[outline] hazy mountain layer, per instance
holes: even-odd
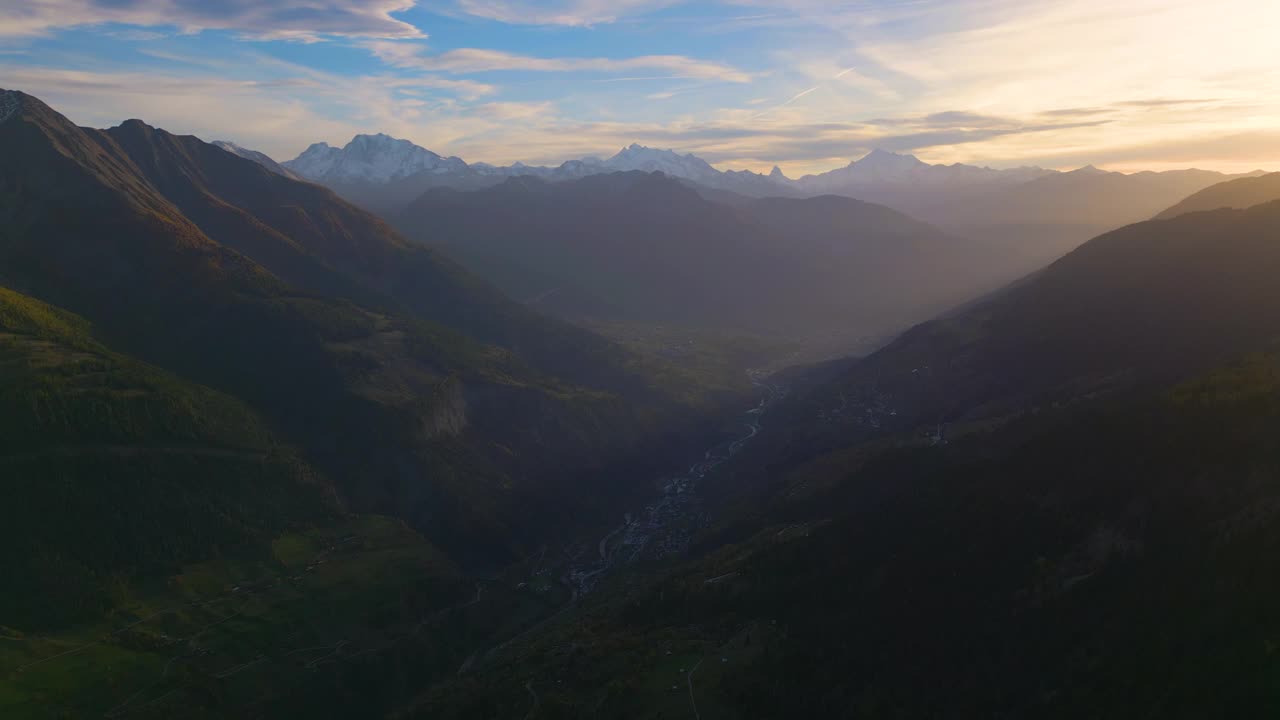
[[[1230,208],[1242,209],[1280,199],[1280,173],[1272,173],[1258,176],[1239,178],[1210,186],[1190,196],[1159,214],[1157,219],[1168,219],[1185,213]]]
[[[959,240],[887,208],[841,197],[744,200],[734,207],[708,200],[672,177],[637,172],[595,176],[558,184],[523,177],[483,191],[436,190],[426,194],[395,221],[407,234],[453,256],[529,305],[573,319],[723,329],[807,339],[842,337],[849,348],[859,339],[885,335],[1018,277],[997,254],[976,243]]]

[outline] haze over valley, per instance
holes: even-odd
[[[586,157],[551,166],[469,164],[383,134],[357,136],[340,149],[319,142],[283,164],[237,146],[232,150],[275,171],[326,185],[349,200],[387,217],[413,240],[442,249],[509,295],[542,311],[601,329],[634,325],[723,330],[783,340],[811,360],[870,350],[905,327],[1017,280],[1102,232],[1149,218],[1198,191],[1241,176],[1198,170],[1122,173],[1089,167],[1063,172],[1030,166],[1003,170],[967,165],[928,165],[911,156],[876,150],[842,168],[793,180],[776,168],[769,175],[719,170],[697,156],[631,144],[609,158]]]

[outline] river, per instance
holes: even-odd
[[[685,554],[695,532],[706,524],[706,511],[697,492],[701,481],[711,472],[739,452],[760,432],[762,419],[770,407],[785,395],[785,389],[769,382],[764,371],[747,371],[751,383],[762,392],[760,400],[742,416],[744,430],[741,436],[720,442],[705,451],[704,455],[681,474],[664,481],[661,495],[638,512],[626,514],[622,523],[599,540],[593,553],[571,564],[563,579],[574,591],[575,597],[589,593],[616,566],[646,559],[656,560]]]

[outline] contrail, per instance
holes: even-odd
[[[756,119],[776,110],[784,107],[807,95],[812,93],[821,88],[823,86],[819,85],[805,90],[799,93],[782,103],[762,111],[751,117],[752,120]]]
[[[814,86],[797,94],[777,107],[783,107],[819,89],[822,86]]]

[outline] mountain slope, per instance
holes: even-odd
[[[1223,210],[1135,224],[1093,239],[1026,282],[964,312],[920,325],[838,378],[815,388],[813,396],[828,404],[841,393],[851,402],[870,401],[871,393],[898,413],[887,425],[903,429],[914,423],[948,422],[1018,412],[1034,402],[1175,377],[1263,346],[1280,335],[1280,293],[1269,279],[1280,267],[1280,202],[1242,210]]]
[[[767,410],[759,437],[705,481],[700,493],[721,510],[687,561],[618,582],[587,601],[579,614],[500,652],[486,667],[423,696],[417,717],[464,717],[482,707],[499,717],[527,707],[529,686],[563,717],[644,717],[690,712],[727,717],[1184,717],[1265,715],[1280,704],[1271,639],[1280,629],[1270,609],[1280,598],[1271,560],[1280,544],[1280,448],[1273,429],[1280,420],[1280,292],[1273,280],[1280,267],[1280,201],[1240,210],[1218,210],[1135,224],[1096,238],[1031,278],[967,309],[921,325],[870,357],[787,374],[789,397]]]
[[[203,387],[193,385],[110,351],[92,339],[83,319],[0,287],[0,475],[6,500],[0,521],[0,564],[11,584],[0,603],[5,626],[34,629],[90,619],[111,607],[111,582],[145,580],[213,556],[266,555],[270,539],[296,524],[328,522],[338,514],[332,491],[242,403]]]
[[[152,185],[216,241],[247,256],[297,288],[308,292],[346,297],[374,305],[391,302],[418,317],[512,350],[541,370],[575,381],[611,389],[639,381],[619,366],[628,361],[622,353],[598,337],[542,318],[517,306],[476,281],[439,254],[409,244],[381,220],[335,197],[330,191],[311,184],[292,182],[226,158],[212,147],[191,136],[176,136],[134,120],[103,132],[112,142],[101,143],[107,153],[118,146]]]
[[[334,198],[328,190],[288,179],[217,148],[131,122],[110,131],[83,131],[32,97],[8,92],[19,108],[0,125],[0,149],[8,160],[0,170],[0,282],[89,317],[102,337],[121,350],[247,401],[330,477],[353,507],[403,516],[447,549],[485,560],[504,557],[549,528],[540,510],[557,506],[563,515],[584,518],[632,489],[624,480],[601,484],[610,465],[645,453],[628,471],[640,474],[667,455],[648,451],[659,434],[699,423],[694,416],[671,417],[686,402],[651,392],[651,384],[623,351],[588,333],[536,317],[427,251],[410,247],[376,219]],[[529,361],[584,371],[566,380],[529,370],[521,355],[480,342],[496,338],[517,346],[523,337],[533,346]],[[193,219],[227,244],[212,240]],[[616,393],[646,400],[633,404]],[[459,328],[427,322],[428,316]],[[661,441],[675,453],[682,445]]]
[[[858,467],[865,444],[896,443],[935,445],[997,428],[1012,418],[1167,384],[1251,352],[1269,349],[1280,337],[1280,296],[1270,279],[1280,267],[1280,202],[1242,210],[1223,210],[1135,224],[1096,238],[1037,274],[963,310],[914,327],[889,345],[861,360],[791,374],[792,397],[774,411],[774,423],[743,453],[738,475],[720,489],[729,497],[770,495],[786,469],[804,465],[827,468]]]
[[[215,140],[210,143],[215,146],[238,156],[252,161],[278,174],[297,180],[302,179],[300,176],[287,169],[265,154],[260,152],[243,147],[231,142]]]
[[[129,714],[147,717],[337,717],[381,712],[412,696],[424,683],[453,674],[475,644],[499,642],[509,630],[500,622],[514,605],[538,606],[493,583],[483,594],[441,553],[400,522],[389,518],[351,515],[336,501],[334,489],[240,401],[110,350],[92,337],[88,321],[0,287],[0,533],[0,570],[7,580],[0,601],[0,714],[6,718],[93,717]]]
[[[704,717],[966,717],[1127,718],[1149,713],[1176,718],[1265,715],[1280,699],[1274,680],[1276,661],[1267,642],[1280,628],[1269,608],[1280,599],[1280,585],[1268,567],[1280,541],[1280,452],[1271,429],[1278,419],[1276,356],[1231,365],[1167,390],[1041,415],[937,447],[864,448],[857,463],[847,457],[793,470],[782,491],[731,530],[704,541],[710,550],[668,572],[655,571],[592,599],[577,616],[506,650],[486,668],[423,697],[415,717],[462,718],[482,708],[501,717],[528,706],[528,685],[563,717],[652,717],[690,710],[690,693]]]
[[[978,222],[993,215],[1006,222],[1077,223],[1115,227],[1150,218],[1180,198],[1228,178],[1221,173],[1198,170],[1186,170],[1125,174],[1085,168],[1071,172],[1050,175],[1016,186],[984,206],[970,208],[964,222]],[[962,209],[956,207],[953,212],[962,213]]]
[[[1251,177],[1239,178],[1213,185],[1193,194],[1157,215],[1155,219],[1169,219],[1185,213],[1231,208],[1241,209],[1280,199],[1280,173],[1272,173]]]

